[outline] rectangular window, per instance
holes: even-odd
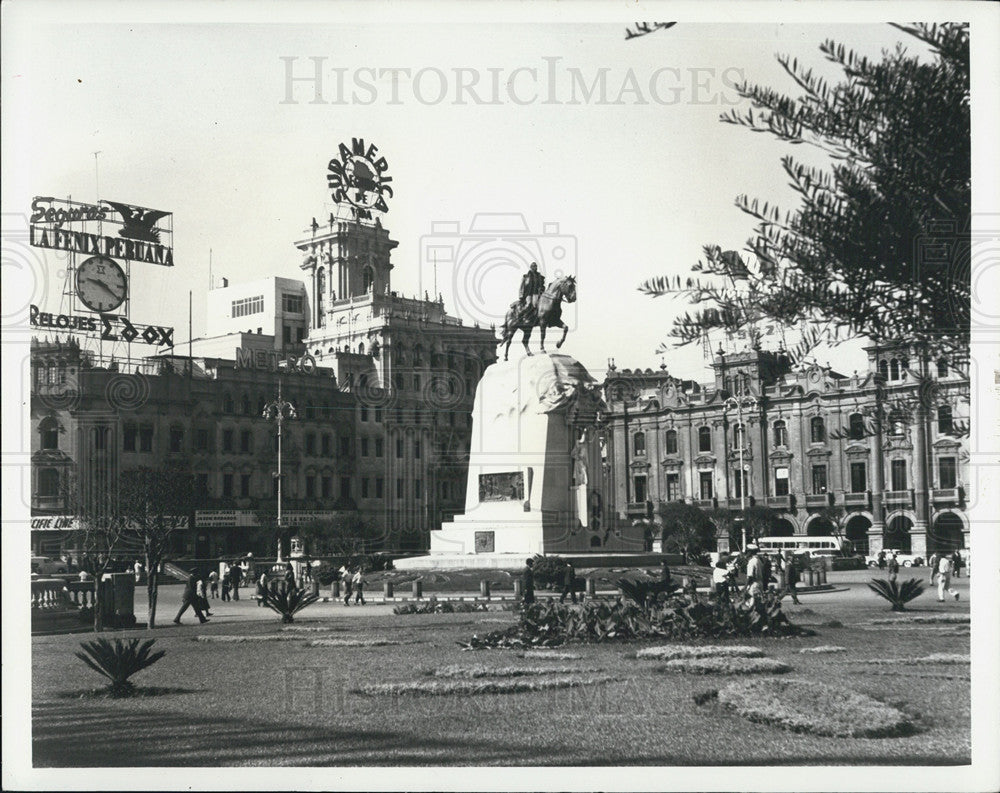
[[[774,469],[774,492],[775,496],[785,496],[789,495],[789,468],[785,467],[779,467]]]
[[[283,343],[286,345],[291,345],[292,341],[292,328],[288,325],[283,325]]]
[[[329,499],[332,495],[332,476],[321,476],[321,491],[323,499]]]
[[[325,433],[322,437],[322,454],[324,457],[328,457],[332,456],[332,437]]]
[[[414,498],[418,500],[422,499],[423,495],[422,480],[420,479],[414,479]]]
[[[343,436],[339,438],[339,453],[341,457],[351,457],[351,438]]]
[[[400,459],[403,457],[403,439],[396,439],[396,457]]]
[[[701,500],[711,500],[713,497],[713,474],[709,471],[703,471],[699,473],[699,478],[700,496]]]
[[[851,490],[852,493],[863,493],[867,491],[867,478],[866,463],[862,462],[855,462],[850,464]]]
[[[952,457],[943,457],[939,459],[939,486],[943,489],[953,489],[957,487],[957,473],[956,458]]]
[[[384,442],[382,438],[376,438],[375,443],[375,456],[379,458],[383,457],[384,453]]]
[[[236,318],[264,312],[264,295],[257,296],[231,301],[231,317]]]
[[[402,478],[396,478],[396,499],[403,499],[404,487],[404,483]]]
[[[307,475],[305,479],[305,490],[306,498],[315,498],[315,476]]]
[[[170,449],[171,453],[178,453],[182,451],[183,447],[184,430],[180,428],[170,428]]]
[[[152,452],[153,440],[153,427],[148,425],[143,425],[139,431],[139,448],[140,452]]]
[[[360,439],[361,456],[364,457],[369,456],[369,440],[366,436]]]
[[[350,477],[342,476],[340,479],[340,498],[345,499],[349,499],[351,496],[351,488],[350,486],[351,482]]]
[[[224,498],[231,498],[233,494],[233,474],[229,473],[224,473],[222,480],[222,493]]]
[[[209,495],[209,479],[207,473],[199,473],[195,475],[195,489],[196,497],[200,500],[206,499]]]
[[[413,444],[414,454],[414,459],[421,459],[421,444],[419,440],[414,440]]]
[[[250,493],[251,474],[242,474],[240,480],[240,495],[243,499],[249,497]]]
[[[644,475],[638,475],[633,478],[634,490],[634,502],[645,502],[647,499],[647,477]]]
[[[316,439],[314,434],[308,433],[306,436],[306,454],[311,456],[315,456],[316,444]]]
[[[207,451],[209,447],[209,440],[210,438],[208,429],[200,428],[195,431],[195,448],[199,451]]]
[[[224,429],[222,435],[222,451],[229,453],[233,452],[234,433],[232,429]]]
[[[907,490],[906,460],[893,460],[891,463],[891,489],[895,491]]]
[[[361,498],[366,499],[369,497],[369,478],[365,477],[361,479]]]
[[[300,326],[296,328],[296,341],[298,344],[302,344],[304,340],[305,336],[305,331],[304,327]]]
[[[241,431],[240,442],[240,449],[241,453],[250,453],[252,449],[252,433],[248,430]]]
[[[382,408],[375,408],[374,415],[374,421],[377,423],[381,423],[383,419],[382,418]]]
[[[135,452],[136,450],[137,428],[135,424],[125,424],[123,430],[123,452]]]
[[[383,498],[384,494],[384,479],[380,477],[375,479],[375,497],[379,499]]]
[[[291,313],[302,314],[304,310],[304,300],[303,296],[294,294],[282,293],[282,309],[284,313]]]
[[[367,422],[369,419],[369,408],[365,405],[360,406],[360,420],[363,422]]]
[[[743,498],[745,493],[749,497],[748,478],[748,472],[737,470],[733,472],[734,497],[739,498]]]
[[[812,494],[825,494],[827,491],[827,465],[814,465],[812,468]]]
[[[669,473],[666,477],[666,497],[667,501],[676,501],[680,500],[680,478],[678,473]]]
[[[698,431],[698,436],[699,452],[710,452],[712,449],[712,444],[711,429],[708,427],[701,427]]]

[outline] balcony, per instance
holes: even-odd
[[[65,498],[60,495],[36,495],[32,500],[31,509],[42,510],[64,510]]]
[[[936,505],[958,505],[961,501],[961,490],[958,488],[947,488],[945,489],[933,489],[931,492],[931,501]]]
[[[632,517],[647,517],[647,503],[643,501],[641,502],[630,502],[627,504],[626,511],[627,516]]]
[[[832,494],[828,493],[823,493],[819,494],[808,494],[805,496],[806,508],[822,508],[831,506],[832,502]]]
[[[781,496],[768,496],[766,500],[766,505],[772,509],[785,510],[791,510],[791,495],[783,495]]]
[[[843,498],[843,503],[845,507],[864,508],[869,508],[870,504],[870,492],[851,493],[844,493]]]
[[[692,504],[702,509],[715,509],[717,506],[717,500],[713,498],[708,499],[696,499],[692,501]]]
[[[899,490],[895,491],[886,491],[884,495],[886,505],[901,506],[912,508],[913,506],[914,498],[912,490]]]

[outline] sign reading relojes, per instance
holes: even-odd
[[[40,310],[37,306],[31,305],[29,311],[29,324],[33,326],[83,333],[100,332],[100,339],[108,341],[122,340],[129,343],[142,343],[158,346],[173,346],[173,328],[132,322],[125,316],[100,313],[99,317],[48,313]]]
[[[38,247],[168,266],[173,266],[172,233],[170,226],[162,223],[173,213],[111,201],[89,204],[44,196],[33,198],[29,223],[30,245]]]
[[[524,486],[523,471],[509,472],[485,474],[479,474],[479,502],[500,501],[522,501],[524,497]]]

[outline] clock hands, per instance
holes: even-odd
[[[115,292],[107,283],[102,280],[92,277],[83,280],[85,280],[98,285],[116,300],[120,298],[120,295]]]

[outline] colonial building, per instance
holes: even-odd
[[[275,277],[210,290],[207,334],[156,358],[112,362],[69,341],[35,341],[32,345],[32,487],[33,543],[36,550],[55,551],[73,523],[66,487],[105,488],[123,469],[179,465],[194,474],[198,496],[189,535],[178,539],[180,552],[203,556],[273,549],[248,547],[261,520],[273,520],[276,502],[277,428],[262,417],[264,405],[277,397],[280,376],[283,398],[296,406],[297,418],[284,424],[282,457],[284,522],[289,524],[352,510],[381,529],[386,548],[427,548],[428,532],[463,509],[474,391],[484,368],[496,359],[494,332],[448,316],[440,299],[402,297],[390,289],[390,252],[396,246],[380,223],[337,222],[296,243],[308,281]]]
[[[848,376],[819,365],[794,365],[782,351],[751,350],[736,354],[716,353],[713,359],[714,382],[702,384],[676,379],[665,370],[610,370],[605,384],[610,438],[607,463],[615,483],[605,496],[620,521],[654,517],[658,503],[683,500],[706,509],[724,508],[737,512],[744,506],[765,505],[777,513],[776,533],[788,535],[842,535],[863,550],[896,548],[923,555],[937,549],[969,546],[969,522],[965,512],[967,487],[969,380],[947,360],[929,361],[907,344],[867,348],[867,368]],[[720,551],[739,538],[718,537]]]

